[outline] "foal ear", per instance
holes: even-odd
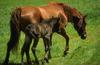
[[[29,26],[31,25],[27,25],[25,29],[25,31],[29,31],[31,27]]]

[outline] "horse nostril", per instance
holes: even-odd
[[[83,34],[86,38],[87,35],[85,31]]]
[[[87,37],[87,34],[84,34],[84,37]]]

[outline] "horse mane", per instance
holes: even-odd
[[[71,10],[73,14],[73,16],[77,16],[79,19],[82,15],[79,11],[78,12],[76,8],[72,8],[72,10]]]
[[[64,3],[58,2],[52,2],[48,4],[51,5],[57,5],[61,7],[61,9],[62,7],[66,15],[67,14],[69,18],[70,19],[72,19],[72,17],[82,18],[81,17],[82,15],[77,9],[70,6]],[[70,20],[69,20],[69,21],[70,21]]]

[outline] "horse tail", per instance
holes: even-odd
[[[11,14],[10,26],[10,30],[11,34],[10,39],[8,43],[8,46],[10,46],[12,50],[13,52],[14,50],[14,52],[18,50],[18,46],[20,34],[20,23],[21,13],[21,9],[20,8],[16,8]]]

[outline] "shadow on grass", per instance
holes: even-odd
[[[21,65],[21,63],[9,63],[9,65]],[[27,65],[26,63],[25,65]]]
[[[46,61],[42,60],[37,61],[40,63],[38,64],[37,62],[33,61],[32,60],[32,65],[44,65],[46,63],[44,62]],[[7,65],[23,65],[21,63],[17,63],[11,62]],[[24,62],[24,65],[30,65],[26,62]],[[4,64],[0,62],[0,65],[4,65]]]
[[[15,63],[11,62],[7,65],[21,65],[21,63]],[[29,65],[26,63],[24,63],[24,65]],[[3,65],[3,63],[0,63],[0,65]]]
[[[21,63],[9,63],[9,65],[21,65]],[[0,65],[3,65],[1,62]],[[26,63],[25,65],[27,65]]]

